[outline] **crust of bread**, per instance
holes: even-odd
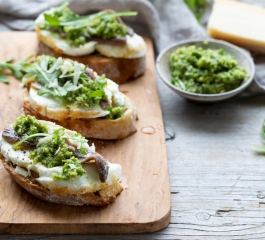
[[[94,53],[86,56],[76,57],[71,56],[63,54],[62,50],[58,49],[52,41],[47,37],[40,34],[37,27],[36,31],[38,39],[39,39],[37,51],[37,55],[43,54],[53,56],[57,58],[59,57],[68,58],[81,63],[87,65],[95,71],[100,75],[105,74],[107,78],[108,78],[119,84],[127,82],[128,80],[136,78],[144,74],[146,67],[146,58],[145,56],[137,58],[128,59],[122,58],[106,57],[98,53]],[[45,41],[48,41],[52,48],[49,47],[42,42],[45,37]]]
[[[28,178],[20,175],[14,172],[15,167],[9,160],[4,158],[5,157],[0,153],[0,159],[4,167],[10,175],[20,186],[31,194],[40,199],[50,202],[60,204],[76,206],[88,205],[99,206],[103,207],[108,205],[115,200],[117,195],[121,193],[123,189],[119,182],[116,181],[111,185],[95,193],[90,192],[83,194],[70,194],[56,193],[52,192],[48,189],[45,188],[34,182]]]
[[[61,121],[52,119],[48,116],[44,116],[38,112],[33,109],[28,99],[28,93],[25,93],[23,106],[25,114],[35,116],[37,119],[51,121],[68,129],[76,131],[81,133],[84,137],[88,138],[92,138],[106,140],[115,140],[122,139],[128,136],[137,131],[136,126],[137,116],[137,112],[136,108],[132,102],[129,98],[125,96],[125,110],[124,115],[120,118],[114,120],[101,118],[92,118],[88,119],[82,118],[76,119],[78,118],[67,118]]]

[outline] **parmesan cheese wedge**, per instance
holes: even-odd
[[[214,38],[224,40],[245,48],[254,51],[265,53],[265,31],[263,31],[265,24],[265,9],[259,7],[236,1],[228,0],[215,0],[210,18],[207,27],[209,35]]]

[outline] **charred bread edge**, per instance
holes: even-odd
[[[60,121],[52,119],[48,117],[42,115],[33,109],[31,106],[27,96],[28,93],[25,93],[24,100],[23,108],[26,115],[32,115],[41,120],[51,121],[68,129],[76,131],[80,133],[87,138],[93,138],[105,140],[115,140],[122,139],[128,136],[137,131],[136,127],[137,115],[137,111],[134,105],[130,99],[125,95],[125,107],[126,109],[124,115],[120,118],[114,120],[108,119],[76,119],[70,118]]]

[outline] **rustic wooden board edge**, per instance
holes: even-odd
[[[64,234],[125,234],[155,232],[167,227],[170,221],[171,215],[171,206],[166,215],[156,221],[152,222],[141,223],[113,224],[111,225],[112,229],[110,231],[109,224],[78,224],[74,228],[72,224],[20,224],[0,223],[0,233],[3,234]]]

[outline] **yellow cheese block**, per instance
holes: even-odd
[[[209,19],[208,25],[207,27],[209,35],[214,38],[224,40],[245,48],[254,51],[258,52],[265,53],[265,9],[263,8],[240,2],[236,1],[228,0],[215,0],[213,7],[213,10]]]

